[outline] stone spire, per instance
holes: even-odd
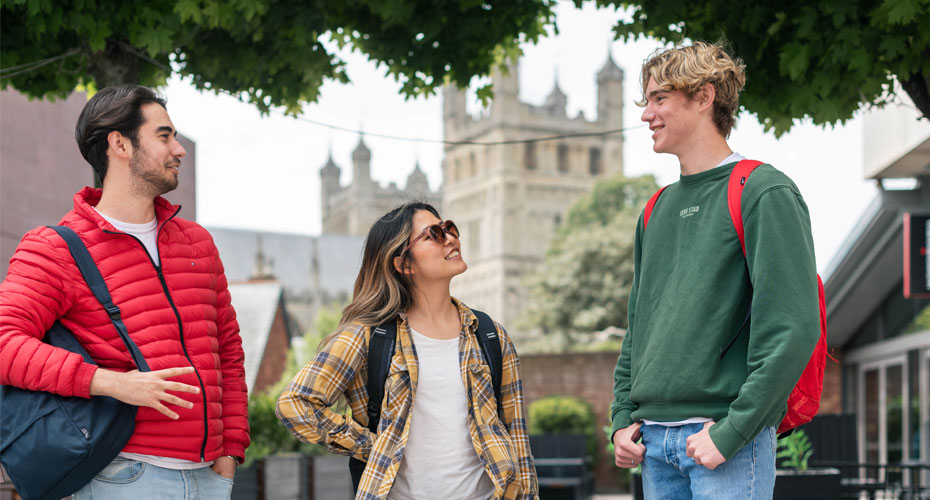
[[[566,115],[566,110],[567,98],[565,94],[561,89],[559,85],[558,70],[556,67],[555,74],[556,72],[554,87],[545,102],[545,107],[550,115],[554,116],[563,117]]]
[[[362,133],[359,138],[359,142],[352,154],[353,164],[353,184],[361,186],[371,182],[370,173],[370,165],[371,153],[364,141],[364,136]]]

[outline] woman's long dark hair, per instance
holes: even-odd
[[[352,302],[344,309],[339,327],[322,341],[320,345],[327,345],[346,325],[357,322],[367,326],[379,325],[411,307],[413,302],[412,282],[408,276],[397,271],[393,262],[404,250],[411,236],[414,214],[418,211],[425,210],[439,218],[439,213],[432,205],[421,202],[409,202],[393,209],[378,219],[372,226],[366,238],[360,272],[355,282]]]

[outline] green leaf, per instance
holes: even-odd
[[[808,67],[809,63],[809,46],[798,43],[793,43],[786,46],[783,50],[780,56],[780,68],[783,74],[787,74],[791,80],[796,81],[801,79]]]
[[[190,21],[196,24],[200,24],[203,19],[202,11],[197,0],[179,0],[174,7],[174,13],[178,14],[178,18],[182,23]]]
[[[879,9],[883,12],[888,23],[892,25],[898,25],[911,22],[916,19],[917,15],[921,10],[921,6],[919,0],[884,0]]]

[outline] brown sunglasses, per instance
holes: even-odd
[[[409,243],[404,250],[401,255],[403,255],[415,244],[421,239],[426,238],[441,244],[445,241],[447,234],[459,239],[459,230],[453,221],[449,220],[445,220],[435,224],[425,227],[422,232]]]

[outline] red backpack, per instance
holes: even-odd
[[[820,312],[820,338],[807,365],[787,400],[787,413],[777,430],[779,434],[790,430],[808,422],[815,416],[819,408],[822,391],[826,359],[829,355],[827,345],[826,310],[823,283],[818,274],[818,293]],[[763,163],[752,160],[741,160],[734,168],[729,177],[727,197],[729,212],[745,256],[744,230],[741,209],[741,195],[747,179],[754,169]],[[644,211],[643,225],[645,229],[657,199],[666,187],[663,187],[656,192],[646,204]]]

